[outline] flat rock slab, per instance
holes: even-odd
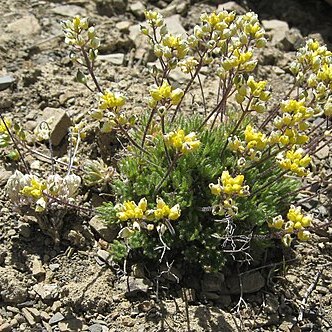
[[[22,36],[28,36],[40,33],[41,29],[39,22],[34,15],[27,15],[13,22],[8,25],[8,30]]]
[[[67,17],[73,17],[77,15],[85,16],[86,14],[86,10],[83,8],[79,6],[75,5],[61,5],[52,9],[51,11],[56,14]]]
[[[2,91],[10,87],[15,81],[16,80],[12,77],[8,75],[4,76],[1,76],[0,79],[0,91]]]

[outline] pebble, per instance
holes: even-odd
[[[45,277],[46,272],[41,261],[38,257],[34,257],[32,265],[32,275],[37,278],[40,279]]]
[[[99,55],[98,58],[100,61],[104,61],[115,65],[122,65],[124,61],[124,54],[122,53],[113,53],[115,54]]]
[[[132,22],[128,21],[120,21],[122,22],[118,22],[115,26],[119,31],[125,33],[129,33],[129,29],[131,25],[132,27]],[[101,56],[97,57],[100,58],[100,57]]]
[[[62,16],[71,17],[75,17],[76,15],[85,16],[86,14],[86,10],[83,8],[79,6],[75,5],[60,5],[50,10],[54,13]]]
[[[37,19],[34,15],[29,14],[13,22],[8,25],[8,30],[15,33],[19,36],[25,36],[25,37],[33,35],[40,33],[41,29],[41,27],[38,20]]]
[[[49,126],[50,130],[50,138],[54,146],[58,146],[67,133],[69,128],[72,124],[72,123],[66,111],[58,108],[47,107],[43,110],[43,114],[38,121],[39,125],[36,127],[39,127],[42,122],[47,122]]]
[[[55,271],[59,269],[60,265],[61,264],[55,263],[51,264],[49,264],[49,269],[54,272]]]
[[[236,11],[237,14],[245,14],[247,11],[242,7],[234,1],[230,1],[219,5],[217,11],[219,12],[224,10],[229,11]]]
[[[23,308],[22,310],[22,314],[23,314],[27,321],[30,326],[35,326],[36,324],[35,318],[34,317],[31,313],[27,308]]]
[[[15,81],[16,80],[12,77],[8,75],[4,76],[1,76],[0,79],[0,91],[2,91],[10,87]]]
[[[270,32],[272,37],[271,41],[272,45],[275,45],[284,40],[286,36],[286,32],[290,31],[289,30],[289,27],[287,22],[279,20],[274,19],[272,20],[262,20],[262,24],[264,28],[267,32]]]
[[[11,325],[7,322],[6,322],[1,325],[0,326],[0,332],[10,332],[12,329]]]
[[[94,324],[90,326],[89,327],[89,332],[102,332],[103,328],[101,324]]]
[[[48,300],[53,299],[57,297],[57,292],[56,292],[58,288],[57,284],[47,284],[43,285],[41,284],[37,284],[33,286],[33,290],[40,296],[42,300]]]
[[[130,10],[134,15],[137,19],[141,20],[144,19],[145,15],[144,16],[145,7],[143,3],[141,2],[135,2],[130,6]]]
[[[65,317],[59,312],[58,312],[54,314],[50,319],[48,323],[51,325],[55,324],[65,319]]]
[[[109,225],[102,221],[98,216],[94,216],[89,222],[90,227],[103,239],[108,242],[112,242],[117,236],[119,230],[118,226],[114,225]]]
[[[170,16],[166,18],[165,17],[165,22],[168,28],[168,31],[173,34],[178,35],[182,35],[184,38],[186,35],[186,31],[183,26],[180,19],[181,16],[177,14],[175,15]]]

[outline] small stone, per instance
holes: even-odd
[[[20,223],[18,227],[18,231],[19,235],[25,237],[25,238],[29,238],[31,235],[31,229],[29,224],[27,223]]]
[[[40,33],[41,29],[41,27],[38,21],[35,16],[30,14],[19,19],[8,25],[8,30],[12,32],[17,33],[17,35],[23,36],[27,36],[34,35]]]
[[[201,282],[201,287],[203,292],[217,292],[221,290],[221,287],[225,280],[225,278],[223,274],[218,272],[214,273],[205,273]]]
[[[60,331],[63,332],[71,332],[82,331],[83,323],[80,319],[74,318],[71,319],[59,322],[58,325]]]
[[[152,308],[154,305],[152,301],[146,300],[147,301],[140,302],[138,305],[138,310],[141,312],[149,312]]]
[[[122,53],[113,53],[115,54],[99,55],[98,58],[101,62],[102,61],[108,62],[115,65],[122,65],[124,61],[124,54]]]
[[[101,324],[94,324],[90,326],[89,327],[89,332],[102,332],[103,329]]]
[[[242,292],[245,294],[257,292],[265,286],[265,280],[262,276],[260,272],[256,271],[258,272],[249,273],[242,275]],[[229,289],[229,293],[232,294],[241,294],[240,281],[238,277],[234,277],[232,278],[226,279],[226,283]]]
[[[233,1],[230,1],[219,5],[217,11],[219,12],[224,10],[229,11],[236,11],[238,15],[239,14],[245,14],[247,11],[242,7],[240,5]]]
[[[43,285],[41,284],[37,284],[33,286],[33,290],[40,296],[42,300],[46,300],[55,299],[57,296],[57,291],[58,287],[57,284],[47,284]]]
[[[141,20],[144,19],[145,15],[144,16],[145,7],[143,3],[141,2],[135,2],[130,6],[130,10],[134,15],[137,18]]]
[[[97,216],[94,216],[89,222],[89,224],[94,231],[103,239],[108,242],[111,242],[117,237],[119,230],[118,226],[114,225],[109,225],[104,222]]]
[[[23,314],[27,321],[30,326],[35,326],[36,324],[35,318],[34,317],[31,313],[27,308],[23,308],[22,310],[22,314]]]
[[[290,31],[289,30],[289,27],[287,22],[279,20],[262,20],[262,24],[265,30],[271,34],[271,41],[272,45],[275,45],[282,41],[286,36],[286,32]]]
[[[79,6],[75,5],[60,5],[50,10],[55,14],[56,14],[67,17],[74,17],[78,15],[81,16],[85,16],[86,14],[86,10],[83,8]]]
[[[122,22],[118,22],[115,26],[120,32],[125,33],[129,33],[129,29],[131,25],[132,27],[132,22],[128,21],[120,21]]]
[[[107,263],[108,262],[110,258],[110,254],[109,252],[105,250],[99,249],[97,252],[97,256],[103,261]]]
[[[141,293],[147,293],[150,285],[149,285],[148,281],[144,279],[140,279],[132,277],[128,277],[128,281],[127,278],[124,278],[122,288],[124,288],[126,293],[127,298],[128,297],[132,297],[137,295]]]
[[[55,301],[52,306],[51,308],[53,312],[57,312],[60,311],[60,310],[62,306],[62,305],[61,301]]]
[[[295,51],[303,44],[304,40],[304,39],[299,29],[295,28],[292,28],[288,31],[286,31],[284,39],[283,38],[280,42],[283,51]]]
[[[126,317],[123,317],[122,321],[122,325],[128,327],[133,327],[135,324],[135,320],[129,317],[125,316]]]
[[[0,168],[0,187],[6,185],[6,184],[8,180],[12,174],[12,172],[10,171],[8,171],[2,168]]]
[[[69,128],[72,124],[72,123],[67,113],[63,109],[53,108],[48,107],[44,109],[43,114],[39,121],[39,126],[43,122],[47,122],[50,128],[50,137],[51,141],[54,146],[58,146],[67,133]]]
[[[59,269],[60,265],[61,264],[55,263],[51,264],[49,264],[49,269],[54,272],[55,271]]]
[[[182,37],[185,37],[186,35],[186,31],[182,25],[180,18],[181,16],[177,14],[178,15],[173,15],[169,17],[165,18],[165,22],[168,28],[168,31],[173,34],[176,35],[182,35]]]
[[[15,79],[12,77],[8,75],[4,76],[1,76],[0,79],[0,91],[6,90],[8,88],[15,82]]]
[[[330,150],[329,145],[326,144],[326,142],[322,142],[318,147],[319,151],[317,151],[315,155],[320,159],[325,159],[329,157]]]
[[[51,325],[53,325],[65,319],[65,317],[59,312],[58,312],[54,314],[50,319],[48,323]]]
[[[1,325],[0,326],[0,332],[8,332],[12,331],[12,329],[11,325],[7,322],[6,322]]]
[[[50,317],[50,315],[45,311],[41,311],[40,314],[41,319],[44,321],[49,321]]]
[[[32,275],[38,279],[46,277],[45,276],[46,272],[41,261],[38,257],[34,257],[32,265]]]

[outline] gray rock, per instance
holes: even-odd
[[[131,25],[132,27],[132,22],[128,21],[120,21],[122,22],[118,22],[115,26],[120,32],[125,33],[129,33],[129,29]]]
[[[136,2],[131,5],[130,6],[130,10],[136,18],[140,19],[140,20],[144,19],[145,15],[144,16],[145,7],[143,3],[141,2]]]
[[[245,294],[257,292],[265,286],[265,280],[259,271],[255,271],[257,272],[249,273],[242,275],[242,292]],[[229,294],[241,294],[240,281],[238,277],[234,277],[226,280],[226,283],[229,290]]]
[[[110,254],[109,252],[105,250],[99,249],[97,252],[97,256],[103,261],[107,263],[108,262],[110,258]]]
[[[98,216],[94,216],[89,222],[89,224],[94,231],[103,239],[108,242],[112,242],[117,236],[119,230],[118,226],[114,225],[109,225],[102,221]]]
[[[287,22],[279,20],[262,20],[262,24],[265,30],[269,33],[271,37],[271,41],[272,45],[275,45],[282,41],[286,36],[286,32],[290,31],[289,30],[289,27]]]
[[[9,322],[5,322],[1,324],[0,327],[0,332],[8,332],[12,331],[12,327],[11,324],[7,323]]]
[[[12,174],[12,172],[10,171],[5,170],[4,168],[0,168],[0,187],[6,185],[7,182],[9,178]]]
[[[79,6],[75,5],[60,5],[50,10],[54,13],[62,16],[69,17],[75,17],[76,15],[85,16],[87,15],[87,13],[85,9]]]
[[[94,324],[90,326],[89,327],[89,331],[92,332],[102,332],[103,330],[103,328],[101,324]]]
[[[124,61],[124,54],[122,53],[113,53],[115,54],[100,55],[98,56],[98,60],[110,63],[116,65],[122,65]]]
[[[230,1],[219,5],[217,11],[219,12],[224,10],[229,11],[235,11],[239,14],[243,14],[247,12],[246,10],[234,1]]]
[[[304,39],[299,29],[295,28],[292,28],[288,31],[286,31],[285,36],[280,42],[280,43],[282,50],[287,51],[294,51],[296,50],[303,44],[304,40]]]
[[[169,17],[165,18],[165,22],[168,28],[168,31],[173,34],[178,35],[186,36],[186,31],[182,25],[180,18],[181,16],[177,14],[178,15],[173,15]]]
[[[51,264],[49,264],[49,268],[51,271],[55,271],[59,269],[60,265],[61,264],[55,263]]]
[[[45,108],[41,117],[38,121],[39,125],[43,122],[47,122],[50,128],[50,138],[54,146],[58,146],[67,133],[69,128],[72,124],[72,123],[68,115],[64,110],[56,108],[47,107]]]
[[[324,143],[321,143],[318,147],[319,151],[317,151],[315,155],[318,157],[316,158],[322,159],[320,160],[328,158],[330,151],[329,145],[325,145],[325,146],[323,145],[327,143],[322,142]]]
[[[23,308],[22,311],[22,313],[26,319],[29,325],[33,327],[34,326],[35,326],[37,322],[36,321],[34,317],[30,311],[26,308]]]
[[[29,15],[23,17],[13,22],[8,25],[8,30],[12,32],[17,33],[18,35],[26,37],[40,33],[41,29],[39,22],[34,15],[29,14]]]
[[[50,319],[48,323],[51,325],[55,324],[65,319],[65,317],[59,312],[58,312],[54,314]]]
[[[205,273],[201,282],[201,283],[202,292],[216,292],[220,291],[225,281],[225,278],[223,274],[218,272],[214,273]]]
[[[58,294],[57,293],[58,288],[57,284],[37,284],[33,286],[33,290],[40,296],[42,300],[48,300],[57,298]]]
[[[45,268],[44,270],[43,265],[41,261],[38,257],[34,257],[31,270],[32,271],[32,275],[37,278],[44,278],[46,273]]]
[[[15,81],[16,80],[12,77],[8,75],[4,76],[1,76],[0,79],[0,91],[2,91],[10,87]]]
[[[59,330],[62,332],[71,332],[82,331],[83,323],[81,319],[76,318],[72,318],[72,319],[65,320],[58,323]]]
[[[96,0],[96,8],[99,15],[106,16],[110,17],[116,14],[121,14],[125,13],[127,7],[128,1],[129,0]]]
[[[25,237],[25,238],[29,238],[31,235],[31,229],[29,224],[27,223],[19,223],[18,230],[19,235]]]
[[[128,281],[127,278],[123,278],[124,285],[123,283],[122,288],[125,288],[126,296],[129,297],[135,296],[141,293],[147,293],[150,285],[151,284],[147,281],[149,280],[135,278],[133,277],[128,277]]]

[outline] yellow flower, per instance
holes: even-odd
[[[268,223],[268,226],[272,228],[279,229],[279,230],[282,229],[283,225],[284,225],[284,221],[281,215],[279,215],[273,218],[271,223]]]
[[[112,92],[108,90],[107,90],[103,93],[105,94],[101,94],[99,102],[99,109],[104,110],[111,108],[119,108],[125,104],[125,97],[119,93],[115,92]]]
[[[171,208],[169,212],[168,218],[171,220],[177,220],[181,215],[180,205],[178,204],[177,204]]]
[[[222,189],[219,183],[217,184],[210,183],[209,186],[210,189],[212,194],[218,196],[221,194],[222,190]]]
[[[10,119],[6,118],[4,118],[4,123],[2,119],[0,121],[0,133],[7,133],[7,130],[5,124],[6,124],[8,128],[10,128],[12,124],[12,121]]]
[[[197,139],[196,134],[197,133],[192,132],[187,135],[186,136],[184,130],[180,129],[176,132],[171,132],[169,133],[164,136],[165,142],[166,145],[173,148],[178,151],[184,154],[195,151],[196,150],[200,147],[201,142]]]
[[[43,196],[43,192],[47,187],[45,183],[41,181],[39,181],[35,178],[32,178],[30,184],[30,186],[24,186],[21,192],[23,195],[33,197],[31,198],[37,199],[41,198]]]
[[[311,235],[311,233],[309,231],[305,230],[300,230],[297,234],[297,238],[301,241],[308,241],[310,239]]]

